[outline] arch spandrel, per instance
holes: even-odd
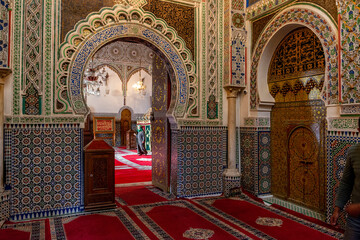
[[[199,116],[198,112],[194,114],[193,109],[198,109],[198,84],[197,77],[195,73],[195,66],[190,52],[185,46],[185,42],[179,37],[174,29],[168,26],[166,22],[157,18],[151,13],[145,12],[141,9],[124,9],[121,5],[117,5],[112,8],[104,8],[98,13],[91,14],[84,20],[78,23],[73,31],[69,32],[60,48],[59,71],[55,85],[55,100],[62,103],[61,108],[55,109],[56,113],[74,113],[77,115],[86,115],[88,112],[82,93],[82,81],[84,69],[89,59],[99,48],[116,39],[132,37],[140,39],[153,45],[165,55],[174,71],[175,79],[172,84],[176,86],[177,91],[176,96],[175,105],[172,112],[176,118],[195,117]],[[67,91],[68,95],[68,99],[64,98],[62,92]],[[190,78],[195,79],[195,81],[189,81]]]
[[[272,59],[263,59],[272,55],[271,51],[276,49],[268,50],[273,43],[274,38],[281,38],[294,29],[298,27],[306,27],[313,31],[320,41],[324,49],[326,65],[325,80],[325,85],[322,94],[322,98],[327,105],[335,104],[339,104],[338,95],[338,45],[337,28],[335,23],[325,10],[318,6],[310,4],[299,3],[286,8],[279,12],[269,23],[264,29],[254,49],[252,57],[252,62],[250,80],[250,106],[252,110],[257,110],[263,98],[268,98],[269,92],[259,91],[258,86],[262,86],[263,84],[267,84],[267,74],[262,74],[259,69],[268,69],[263,64],[270,61]]]

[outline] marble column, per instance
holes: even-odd
[[[237,112],[236,105],[236,101],[238,94],[245,88],[238,86],[232,85],[228,85],[224,87],[227,94],[228,106],[228,163],[227,161],[228,168],[224,170],[223,177],[223,182],[224,186],[223,187],[224,195],[228,198],[231,194],[231,189],[239,189],[241,185],[241,175],[236,166],[236,116]]]
[[[0,69],[0,143],[4,143],[4,90],[5,78],[11,73],[11,69]],[[4,190],[4,153],[3,144],[0,144],[0,194],[5,191]]]

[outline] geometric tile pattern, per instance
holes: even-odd
[[[265,127],[264,128],[258,127],[241,127],[240,130],[240,151],[241,171],[242,177],[241,181],[241,186],[247,191],[255,195],[260,195],[269,194],[271,190],[271,169],[270,146],[270,132],[269,128]]]
[[[360,141],[360,137],[358,132],[352,132],[328,131],[327,138],[327,201],[327,220],[329,221],[335,205],[335,200],[339,185],[343,172],[345,166],[347,151],[350,146],[354,145]],[[345,223],[344,214],[340,218],[340,225],[344,226]]]
[[[40,104],[36,102],[40,101],[38,96],[42,94],[42,86],[43,82],[42,75],[42,65],[43,61],[42,57],[43,43],[42,37],[43,24],[42,22],[43,18],[43,5],[44,5],[42,0],[30,0],[24,5],[25,9],[24,12],[25,16],[24,31],[24,42],[23,49],[25,50],[23,60],[24,71],[23,72],[22,88],[23,92],[26,92],[24,99],[27,104],[24,107],[23,113],[27,115],[40,115],[41,113],[38,109]],[[35,104],[35,107],[31,106]]]
[[[56,125],[51,127],[47,127],[36,125],[12,125],[10,130],[6,130],[11,132],[10,143],[7,139],[7,144],[11,143],[11,207],[10,211],[11,219],[19,220],[77,212],[82,210],[83,203],[82,194],[83,188],[81,172],[82,172],[82,129],[77,125],[61,125]]]
[[[223,179],[222,175],[226,164],[227,133],[226,128],[220,127],[188,127],[184,128],[181,128],[178,134],[178,164],[177,197],[191,197],[222,193],[223,189]]]
[[[3,68],[8,68],[9,66],[8,58],[9,50],[9,14],[8,5],[7,1],[0,1],[0,67]]]
[[[8,220],[10,216],[10,211],[9,213],[10,205],[10,191],[5,191],[2,193],[0,193],[0,222],[6,220]]]
[[[271,167],[270,146],[270,131],[259,131],[259,135],[258,144],[259,148],[258,153],[259,153],[258,160],[258,187],[258,195],[267,194],[269,194],[271,190]]]
[[[360,38],[358,37],[360,34],[360,30],[359,26],[360,20],[360,4],[358,0],[339,0],[338,3],[340,8],[339,13],[341,16],[340,23],[339,23],[342,28],[340,33],[341,41],[341,54],[342,58],[341,65],[341,77],[343,81],[340,78],[341,88],[341,95],[342,103],[347,104],[360,103],[360,96],[358,93],[360,86],[360,74],[358,69],[360,68],[360,54],[359,56]]]
[[[241,160],[242,187],[247,191],[255,195],[257,195],[256,191],[257,185],[256,183],[257,173],[255,166],[255,164],[258,160],[258,148],[257,150],[258,142],[258,134],[256,128],[241,128],[240,140],[241,148]]]

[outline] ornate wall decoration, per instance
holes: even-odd
[[[3,68],[9,68],[9,38],[10,34],[9,33],[9,25],[10,21],[9,16],[9,5],[8,1],[1,1],[0,4],[0,67]]]
[[[258,18],[265,14],[271,10],[273,10],[290,3],[294,1],[295,0],[248,0],[248,6],[249,6],[246,11],[247,13],[247,19],[251,20],[257,18]]]
[[[155,53],[152,49],[142,44],[131,43],[118,40],[113,42],[109,43],[102,47],[96,52],[92,58],[91,63],[86,64],[88,69],[90,64],[91,64],[95,70],[101,69],[102,67],[106,66],[116,72],[120,79],[123,83],[124,102],[126,103],[127,90],[128,88],[127,84],[131,77],[135,74],[142,70],[146,72],[150,75],[152,75],[152,64]]]
[[[213,127],[184,127],[179,130],[178,135],[178,148],[177,155],[178,153],[177,197],[189,197],[202,196],[212,194],[222,193],[222,177],[223,171],[226,166],[226,150],[227,134],[225,128]]]
[[[325,71],[325,64],[324,53],[320,42],[312,31],[307,28],[298,28],[287,35],[280,43],[274,53],[269,67],[268,78],[269,91],[275,99],[275,104],[271,113],[271,150],[272,194],[284,198],[293,200],[320,211],[324,209],[323,203],[325,190],[322,178],[325,174],[325,162],[322,147],[325,132],[320,130],[324,128],[326,112],[320,93],[324,84],[323,75]]]
[[[244,126],[249,127],[270,127],[271,121],[270,123],[270,118],[262,118],[260,117],[256,118],[254,117],[244,118]]]
[[[336,196],[338,189],[345,165],[346,159],[347,151],[350,146],[354,145],[360,141],[360,137],[358,132],[342,131],[327,131],[327,171],[327,196],[326,200],[327,212],[327,221],[329,222],[332,213],[335,206],[335,202]],[[346,220],[345,222],[346,217],[343,211],[339,220],[339,224],[344,228]]]
[[[245,18],[244,5],[244,1],[232,1],[231,22],[231,30],[232,34],[231,41],[232,41],[231,46],[232,53],[231,62],[231,84],[242,85],[240,86],[245,86],[246,80],[246,37],[247,35],[245,27]],[[243,4],[242,6],[239,4]]]
[[[356,115],[360,114],[360,105],[356,105],[350,104],[352,105],[342,105],[340,111],[341,115]]]
[[[77,212],[82,210],[83,203],[82,190],[83,186],[81,174],[82,170],[82,158],[81,151],[82,147],[81,130],[78,124],[72,125],[73,124],[61,125],[63,124],[49,127],[42,127],[31,125],[5,125],[6,136],[5,143],[5,149],[11,148],[10,156],[6,157],[6,161],[12,162],[5,164],[11,168],[6,170],[10,175],[11,195],[12,203],[10,213],[12,220],[23,220],[38,217],[46,217]]]
[[[207,48],[208,59],[207,70],[208,68],[207,77],[207,97],[208,95],[207,118],[210,119],[215,119],[217,115],[217,109],[213,108],[218,105],[219,100],[218,85],[218,40],[218,2],[213,0],[209,0],[211,1],[207,1],[207,14],[208,18],[207,27],[207,43],[208,47]]]
[[[301,28],[295,30],[287,35],[281,42],[274,53],[269,70],[269,76],[268,81],[269,83],[276,82],[287,79],[323,74],[324,72],[325,61],[323,48],[319,40],[311,30],[307,28]]]
[[[234,10],[243,11],[245,7],[245,1],[243,0],[232,0],[231,3],[232,10]]]
[[[251,79],[251,94],[250,98],[251,102],[251,109],[256,109],[260,100],[257,91],[257,78],[259,62],[262,53],[266,45],[273,35],[286,24],[293,23],[304,25],[316,33],[324,49],[326,63],[325,67],[327,70],[325,77],[325,89],[323,90],[322,97],[326,102],[328,104],[334,104],[338,103],[338,82],[337,63],[338,47],[336,43],[336,34],[337,30],[333,28],[323,16],[314,9],[312,10],[299,5],[295,5],[282,11],[270,22],[261,35],[258,41],[252,58]]]
[[[40,108],[41,104],[39,96],[42,95],[43,87],[42,69],[43,65],[42,57],[43,51],[43,43],[42,39],[43,29],[43,0],[26,0],[24,14],[25,14],[24,33],[24,42],[23,49],[25,50],[24,54],[23,63],[24,68],[22,81],[23,101],[27,103],[23,108],[23,114],[28,115],[41,115],[41,110]]]
[[[358,124],[358,118],[328,118],[328,129],[334,131],[353,131],[357,132]]]
[[[187,47],[191,52],[193,57],[197,56],[196,55],[195,50],[195,34],[196,30],[195,21],[195,8],[169,1],[155,0],[147,0],[148,3],[142,8],[146,11],[152,12],[156,17],[163,19],[167,24],[175,29],[177,33],[185,42]]]
[[[255,195],[259,195],[270,194],[271,188],[271,173],[270,142],[270,131],[269,127],[242,127],[240,130],[240,159],[241,163],[242,185],[245,189]]]
[[[341,103],[348,104],[360,103],[360,96],[359,92],[360,86],[360,75],[359,71],[360,67],[360,56],[359,52],[360,48],[360,41],[359,37],[360,31],[359,27],[360,21],[360,17],[359,2],[355,0],[349,1],[338,1],[339,9],[340,7],[339,13],[341,17],[340,23],[342,27],[341,34],[341,56],[342,60],[341,69]]]
[[[84,102],[81,89],[82,72],[90,56],[100,47],[110,41],[123,37],[134,37],[142,39],[157,47],[166,57],[170,62],[175,71],[176,81],[172,80],[178,90],[175,103],[175,113],[176,117],[193,116],[198,116],[198,84],[197,77],[195,73],[195,65],[192,59],[190,51],[186,49],[184,41],[178,37],[177,33],[163,21],[156,18],[153,14],[145,12],[140,9],[124,9],[118,5],[113,8],[103,8],[101,12],[92,14],[85,20],[77,24],[77,28],[68,34],[65,42],[61,45],[59,65],[59,73],[56,78],[55,94],[57,97],[56,101],[61,103],[61,108],[55,105],[56,109],[56,113],[69,113],[73,111],[78,114],[84,114],[88,111]],[[64,92],[69,94],[69,101],[62,97]]]

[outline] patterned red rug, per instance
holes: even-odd
[[[113,211],[110,211],[94,214],[81,215],[61,218],[50,219],[52,239],[86,240],[109,239],[148,239],[145,234],[123,209],[119,208]]]
[[[124,148],[115,148],[115,185],[134,183],[151,182],[152,178],[152,157],[151,155],[143,156],[145,155],[140,156],[136,154],[136,150],[128,150]]]
[[[9,222],[5,223],[0,230],[0,240],[13,240],[36,239],[51,239],[50,232],[49,223],[49,219],[44,219],[46,220],[40,220],[24,222],[19,222],[15,223]]]
[[[268,240],[270,236],[274,239],[290,239],[294,240],[301,239],[338,239],[343,235],[340,232],[333,230],[331,226],[326,226],[326,223],[320,225],[308,220],[308,218],[300,218],[298,213],[297,216],[270,206],[267,206],[254,200],[243,194],[239,197],[229,198],[216,198],[193,200],[205,209],[213,213],[217,216],[229,222],[233,225],[253,233],[260,237],[266,237]]]
[[[134,206],[129,207],[144,224],[155,234],[158,239],[235,239],[250,239],[247,235],[236,229],[220,221],[214,217],[190,203],[189,201],[181,200],[176,201],[172,201]]]
[[[69,216],[19,223],[6,223],[0,230],[0,240],[5,239],[17,240],[28,239],[75,239],[79,240],[112,239],[225,239],[305,239],[338,239],[342,237],[342,233],[334,230],[325,223],[316,224],[300,214],[286,211],[265,205],[243,194],[237,197],[230,198],[218,197],[189,200],[185,199],[172,200],[158,189],[152,186],[143,187],[117,188],[116,194],[121,203],[116,209],[89,213],[82,213]]]
[[[117,187],[115,191],[115,193],[116,201],[121,205],[133,205],[146,204],[171,200],[172,198],[169,197],[169,194],[164,193],[160,190],[153,186],[146,186],[148,187],[140,186],[135,186],[131,187]]]

